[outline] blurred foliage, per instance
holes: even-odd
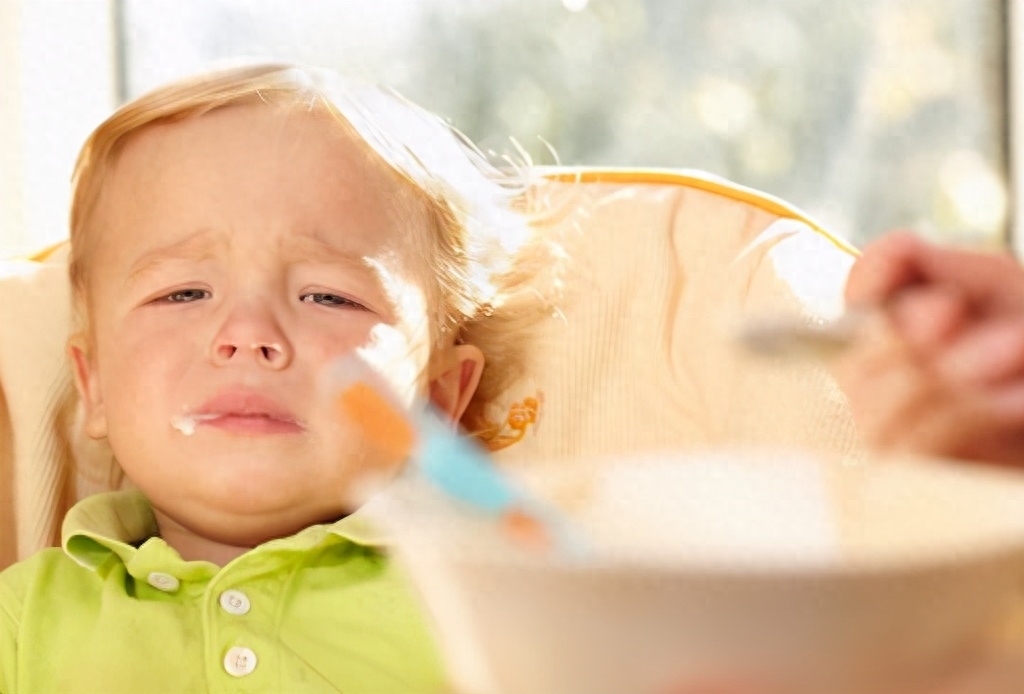
[[[806,0],[508,0],[390,2],[404,17],[362,15],[354,22],[357,2],[255,3],[209,0],[197,52],[207,61],[240,52],[266,52],[378,79],[446,118],[486,149],[508,152],[510,135],[539,163],[552,163],[548,142],[562,163],[699,168],[784,197],[858,243],[896,226],[910,226],[944,239],[989,244],[1003,240],[1007,215],[1003,9],[1001,0],[865,0],[859,3]],[[154,23],[161,21],[155,0],[125,0],[129,74],[138,59],[159,50]],[[145,75],[132,75],[134,92],[149,80]]]

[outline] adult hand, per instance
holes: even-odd
[[[867,442],[876,448],[1024,466],[1024,269],[1009,256],[935,246],[907,233],[893,233],[868,246],[851,271],[845,296],[851,309],[866,309],[872,317],[858,344],[836,363],[837,377],[849,397],[856,420]]]
[[[1024,688],[1024,661],[1019,656],[1015,658],[1006,657],[978,665],[952,678],[947,682],[927,690],[924,694],[1019,694]]]
[[[873,691],[862,694],[1020,694],[1024,688],[1024,660],[1020,657],[999,656],[973,663],[940,677],[938,681],[919,687],[888,689],[883,693]],[[723,677],[686,681],[658,690],[657,694],[809,694],[810,690],[805,686],[759,681],[754,678]]]

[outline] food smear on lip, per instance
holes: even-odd
[[[291,434],[303,432],[304,424],[289,418],[280,418],[270,414],[258,413],[214,412],[216,413],[196,413],[176,416],[171,419],[171,427],[190,437],[197,429],[200,424],[207,423],[213,427],[244,436],[272,434]]]
[[[195,432],[198,422],[213,419],[221,415],[211,414],[190,414],[176,416],[171,419],[171,427],[179,431],[186,436],[190,436]]]
[[[274,398],[252,389],[234,387],[222,390],[202,404],[182,407],[171,421],[171,426],[185,435],[190,435],[201,427],[221,430],[226,433],[244,437],[285,434],[298,434],[305,431],[306,425],[295,413]]]

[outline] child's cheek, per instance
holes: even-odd
[[[429,345],[395,327],[379,322],[370,332],[368,340],[356,350],[361,358],[382,375],[406,404],[411,404],[412,400],[423,392],[425,385],[426,371],[429,358]]]
[[[180,329],[176,330],[149,325],[137,324],[111,335],[99,346],[103,379],[109,389],[122,390],[125,398],[154,412],[171,403],[165,401],[183,398],[182,389],[199,380],[196,374],[203,369],[205,351],[203,341],[196,335]],[[178,402],[174,405],[180,408],[183,403]]]

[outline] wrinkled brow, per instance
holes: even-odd
[[[284,237],[279,245],[279,251],[283,260],[288,263],[311,262],[337,264],[360,268],[366,270],[370,269],[369,254],[361,252],[357,249],[330,241],[321,233],[316,232],[291,235]]]
[[[225,235],[215,233],[207,229],[202,229],[189,235],[180,241],[145,252],[134,261],[131,265],[125,281],[126,286],[158,268],[162,264],[174,260],[184,260],[196,262],[212,257],[217,251],[226,248],[229,243]]]

